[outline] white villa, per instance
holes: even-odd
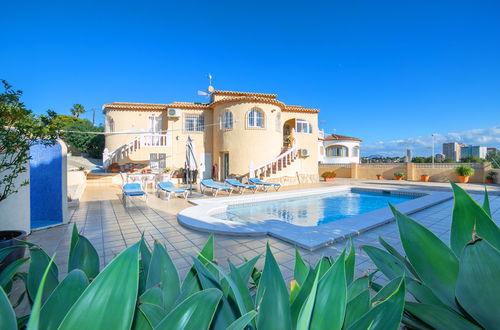
[[[319,147],[318,159],[320,163],[327,164],[335,164],[358,163],[360,162],[360,144],[362,140],[358,138],[335,134],[324,137],[319,137],[318,147]]]

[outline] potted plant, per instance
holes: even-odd
[[[171,169],[169,168],[164,168],[163,171],[164,174],[166,174],[170,173]]]
[[[395,175],[394,176],[396,180],[399,180],[397,181],[403,180],[403,179],[405,176],[405,174],[401,172],[397,172],[393,174]]]
[[[486,177],[486,183],[489,184],[493,184],[495,181],[495,177],[497,173],[494,171],[490,171]]]
[[[376,176],[377,180],[381,180],[382,179],[382,175],[380,174],[376,174]]]
[[[325,182],[333,182],[336,176],[336,172],[332,171],[330,172],[325,172],[321,175],[324,179]]]
[[[112,163],[108,168],[108,170],[112,172],[113,173],[118,173],[120,169],[120,165],[117,163]]]
[[[0,180],[0,204],[11,195],[16,194],[21,186],[29,185],[29,181],[19,182],[19,175],[27,171],[30,158],[30,148],[36,144],[53,145],[56,141],[61,124],[54,121],[56,113],[48,110],[47,115],[35,115],[19,100],[23,92],[14,90],[8,83],[2,80],[4,90],[0,94],[0,167],[1,171]],[[24,256],[24,246],[20,244],[19,240],[23,240],[27,233],[13,228],[5,228],[0,222],[0,249],[12,246],[21,246],[13,250],[0,265],[0,271],[16,260]]]
[[[469,181],[470,176],[474,175],[474,169],[467,165],[463,165],[456,168],[456,173],[458,174],[460,183],[468,183]]]
[[[430,176],[427,174],[422,174],[421,177],[421,182],[429,182]]]

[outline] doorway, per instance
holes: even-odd
[[[223,153],[221,153],[221,181],[223,181],[229,178],[229,153],[225,152]]]

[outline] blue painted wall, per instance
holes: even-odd
[[[31,216],[31,229],[62,223],[63,221],[62,198],[62,149],[60,144],[56,143],[55,145],[51,146],[36,145],[30,148],[30,153],[31,157],[30,164],[30,194]]]

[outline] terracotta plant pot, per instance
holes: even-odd
[[[395,177],[395,179],[399,181],[403,180],[403,177]]]
[[[430,176],[428,175],[421,175],[421,182],[429,182]]]
[[[493,180],[490,180],[488,179],[484,182],[487,184],[493,184]]]
[[[381,175],[377,175],[376,178],[377,180],[381,180],[382,178],[382,176]]]
[[[469,181],[470,176],[459,176],[459,182],[462,183],[468,183]]]
[[[335,178],[331,178],[327,177],[325,178],[325,182],[333,182]]]

